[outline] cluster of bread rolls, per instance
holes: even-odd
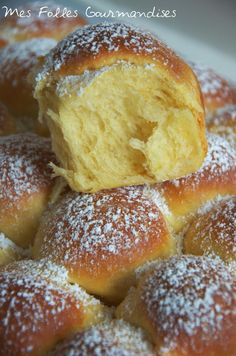
[[[236,352],[236,126],[236,92],[232,84],[210,69],[194,63],[187,63],[153,35],[127,24],[107,23],[83,26],[86,21],[80,17],[71,19],[61,18],[37,17],[38,9],[46,3],[37,2],[25,7],[31,10],[32,16],[26,22],[13,15],[1,20],[0,31],[0,286],[0,355],[9,356],[28,355],[79,356],[92,355],[155,356],[234,356]],[[54,11],[59,5],[48,4]]]

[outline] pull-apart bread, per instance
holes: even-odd
[[[169,48],[152,35],[125,24],[112,24],[104,23],[79,28],[59,43],[44,59],[36,75],[35,94],[40,106],[41,117],[45,117],[51,133],[53,148],[60,163],[60,167],[54,166],[55,173],[65,178],[73,190],[85,192],[94,192],[106,188],[157,182],[180,177],[195,171],[201,166],[207,151],[207,142],[205,136],[204,109],[198,82],[191,68]]]

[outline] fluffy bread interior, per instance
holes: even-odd
[[[197,170],[203,161],[206,151],[204,129],[199,123],[204,111],[196,97],[196,92],[184,83],[177,83],[168,78],[169,73],[153,65],[146,66],[123,63],[118,63],[94,72],[86,71],[83,75],[54,78],[49,85],[45,81],[38,84],[36,91],[42,114],[46,115],[49,128],[51,132],[54,150],[61,164],[61,168],[54,166],[55,173],[64,177],[68,182],[72,189],[85,192],[94,192],[102,189],[128,185],[158,182],[183,176]]]

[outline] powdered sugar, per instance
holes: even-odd
[[[196,189],[203,179],[214,182],[219,181],[223,182],[227,177],[227,173],[235,168],[236,156],[236,152],[234,148],[223,138],[217,135],[209,134],[208,137],[208,152],[203,164],[201,168],[197,172],[185,177],[178,179],[173,180],[169,183],[172,184],[178,188],[183,185],[187,185],[187,181],[191,185],[191,189]],[[179,190],[179,194],[181,194],[181,190]],[[236,175],[236,171],[234,174]]]
[[[176,57],[173,51],[149,33],[141,30],[131,25],[115,23],[108,23],[104,22],[99,24],[85,26],[76,30],[59,43],[48,55],[43,70],[38,76],[38,80],[40,80],[52,70],[59,71],[66,62],[71,58],[81,57],[82,60],[87,57],[92,57],[94,61],[98,56],[104,52],[115,54],[121,51],[124,53],[124,58],[117,58],[117,60],[121,59],[125,59],[125,53],[129,51],[137,56],[141,55],[148,56],[155,61],[157,52],[163,64],[171,67],[174,65],[170,59],[172,55]]]
[[[48,272],[41,270],[42,265],[37,267],[37,262],[29,261],[21,262],[19,270],[17,268],[17,263],[5,267],[0,273],[0,326],[1,340],[3,340],[2,351],[14,354],[16,352],[26,353],[31,349],[36,351],[38,342],[42,343],[41,332],[45,333],[46,328],[53,338],[64,329],[66,322],[65,316],[70,319],[72,326],[79,321],[83,324],[83,319],[78,318],[79,313],[84,313],[79,311],[84,306],[95,305],[99,303],[98,301],[88,295],[77,286],[72,286],[65,283],[60,284],[60,281],[65,279],[65,273],[62,267],[62,278],[60,275],[60,268],[49,264],[44,266],[49,268]]]
[[[19,78],[22,80],[26,80],[27,79],[23,76],[28,74],[29,72],[37,62],[38,58],[47,54],[51,48],[52,48],[56,45],[56,41],[52,39],[41,38],[39,39],[31,39],[31,40],[14,43],[3,48],[0,52],[0,82],[4,83],[3,82],[7,80],[11,81],[13,86],[17,86]],[[17,73],[21,73],[22,75],[17,75]]]
[[[230,144],[235,147],[236,145],[236,105],[231,105],[220,109],[212,116],[208,118],[207,123],[207,127],[209,131],[217,134],[227,139]]]
[[[148,316],[154,326],[156,334],[162,338],[162,343],[161,352],[168,352],[175,349],[175,347],[181,345],[181,349],[187,352],[200,352],[217,339],[224,343],[222,329],[233,327],[236,321],[236,283],[233,277],[224,265],[218,261],[205,257],[181,256],[162,261],[146,279],[141,287],[141,298],[147,309]]]
[[[49,139],[38,137],[37,135],[30,133],[24,133],[0,138],[0,193],[1,209],[3,209],[3,200],[5,203],[5,209],[13,207],[17,200],[18,200],[25,196],[38,192],[42,189],[51,189],[53,182],[51,178],[52,170],[48,165],[50,161],[56,162],[55,157],[51,150],[51,144]]]
[[[154,243],[159,244],[167,232],[165,222],[159,210],[155,204],[143,194],[143,187],[127,187],[117,189],[99,192],[95,194],[80,194],[73,192],[69,193],[46,213],[39,231],[43,237],[43,241],[40,250],[40,256],[49,256],[57,261],[72,266],[77,264],[96,274],[102,264],[109,260],[103,268],[109,269],[113,268],[117,258],[119,264],[121,260],[120,256],[124,255],[132,261],[135,251],[142,247],[139,252],[140,256],[149,248],[151,252],[150,242],[154,247]]]
[[[190,63],[190,64],[198,79],[200,83],[201,87],[201,89],[204,95],[216,95],[216,99],[217,99],[217,95],[218,93],[219,97],[219,98],[228,96],[231,90],[231,88],[230,84],[226,85],[227,84],[226,80],[225,80],[217,74],[210,68],[200,63]],[[220,91],[220,95],[219,95],[219,91]]]
[[[193,222],[189,231],[186,236],[188,243],[189,244],[192,239],[192,246],[197,245],[204,254],[215,253],[222,257],[225,261],[236,260],[236,197],[228,197],[213,205],[209,212],[200,213]]]
[[[69,355],[78,356],[91,354],[95,356],[128,356],[143,355],[147,356],[154,355],[154,352],[151,346],[147,341],[143,332],[139,329],[137,329],[121,320],[115,320],[110,322],[102,323],[89,329],[84,332],[77,333],[72,338],[65,341],[60,345],[58,345],[52,355],[68,356]]]

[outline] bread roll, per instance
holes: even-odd
[[[205,109],[207,114],[210,114],[220,108],[222,108],[227,105],[236,104],[236,90],[231,83],[218,74],[212,69],[204,65],[197,63],[190,62],[190,64],[196,75],[199,81],[203,96]]]
[[[35,240],[33,251],[35,258],[49,258],[56,263],[64,265],[69,272],[70,280],[79,284],[91,293],[98,295],[107,301],[115,303],[120,302],[126,294],[127,290],[134,280],[134,270],[145,262],[160,257],[165,257],[175,253],[175,242],[169,232],[164,218],[156,203],[147,198],[143,191],[143,187],[127,187],[90,194],[79,194],[71,191],[55,204],[50,206],[43,216]]]
[[[0,354],[5,356],[20,355],[45,355],[59,340],[70,335],[77,330],[82,330],[95,323],[103,320],[105,313],[105,307],[96,299],[88,295],[79,287],[68,283],[67,274],[64,268],[44,261],[40,262],[36,262],[28,260],[15,263],[0,270],[0,341],[1,349]]]
[[[114,320],[112,321],[99,324],[87,330],[77,333],[69,339],[64,341],[58,345],[52,354],[52,356],[66,356],[70,355],[77,356],[86,356],[84,355],[96,356],[100,355],[105,356],[137,356],[135,355],[144,356],[154,356],[155,354],[152,347],[145,337],[145,334],[140,330],[121,320]]]
[[[2,233],[0,231],[0,266],[5,265],[17,260],[23,259],[30,256],[29,250],[24,249],[19,247]]]
[[[206,257],[184,256],[178,256],[162,261],[152,270],[141,279],[137,289],[132,289],[127,297],[117,310],[117,316],[143,328],[149,332],[156,347],[157,354],[163,356],[181,356],[185,355],[198,356],[211,356],[234,355],[236,348],[236,280],[223,263]]]
[[[17,117],[27,117],[27,120],[24,120],[27,129],[31,129],[37,123],[31,121],[34,119],[36,121],[38,114],[38,105],[36,101],[33,97],[33,91],[32,84],[29,82],[28,77],[40,57],[45,55],[51,48],[55,46],[56,41],[52,39],[41,38],[39,39],[34,39],[9,45],[0,50],[0,100],[8,107],[9,111]]]
[[[49,38],[54,38],[55,40],[59,40],[65,37],[69,33],[79,26],[86,24],[86,20],[80,16],[72,17],[73,13],[68,16],[62,16],[65,7],[61,4],[50,1],[32,1],[30,2],[18,7],[18,12],[24,11],[25,15],[24,17],[17,16],[17,14],[9,15],[2,19],[0,25],[0,45],[6,43],[11,43],[28,40],[32,38],[40,38],[44,37]],[[49,12],[56,14],[57,12],[57,16],[49,16]],[[71,11],[72,10],[66,7],[67,11]],[[27,16],[29,11],[31,16]]]
[[[207,202],[215,199],[219,196],[232,195],[236,195],[236,151],[225,139],[213,134],[209,134],[208,139],[208,154],[202,166],[197,172],[182,178],[168,181],[154,186],[160,193],[166,201],[167,204],[172,215],[168,218],[170,222],[177,233],[192,220],[198,208],[205,204]]]
[[[198,83],[190,67],[170,49],[152,35],[125,24],[106,24],[89,25],[79,29],[60,42],[45,59],[44,64],[36,79],[35,96],[39,102],[41,115],[45,116],[52,136],[53,148],[60,162],[60,167],[54,166],[55,173],[64,177],[73,190],[84,192],[94,192],[107,188],[156,182],[179,177],[196,171],[202,163],[206,153],[207,146],[204,125],[204,112]]]
[[[194,255],[213,254],[217,255],[222,258],[226,262],[236,262],[236,196],[228,197],[214,204],[209,208],[202,209],[192,222],[184,237],[184,252],[189,253]]]
[[[9,112],[5,105],[0,102],[0,136],[3,136],[11,134],[16,133],[17,130],[15,121]]]
[[[227,106],[222,108],[222,109],[217,110],[215,114],[208,118],[207,123],[207,129],[208,131],[221,136],[225,138],[235,149],[236,147],[236,105],[230,105],[232,106]]]
[[[51,150],[49,139],[41,138],[34,134],[30,133],[12,135],[0,138],[0,231],[4,233],[18,245],[22,247],[28,247],[32,242],[42,213],[46,206],[53,187],[54,181],[51,176],[53,172],[49,166],[50,161],[56,162],[55,157]]]

